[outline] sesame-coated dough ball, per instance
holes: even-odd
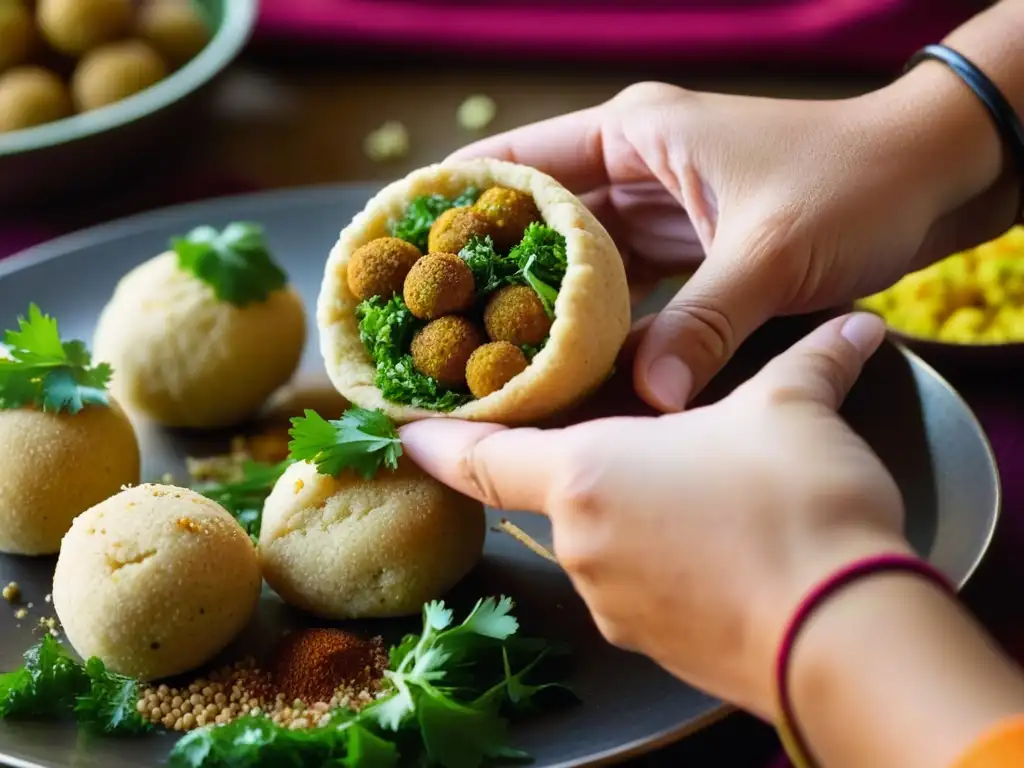
[[[489,234],[490,224],[486,217],[471,207],[459,207],[447,210],[440,215],[431,227],[428,241],[429,253],[445,253],[458,254],[474,236],[483,236]]]
[[[193,491],[171,486],[146,484],[125,490],[79,515],[64,539],[54,574],[53,605],[69,641],[83,659],[95,655],[115,672],[146,680],[167,677],[200,667],[219,652],[245,627],[257,603],[261,588],[261,579],[254,546],[248,536],[221,506]]]
[[[473,207],[487,219],[490,225],[490,231],[496,247],[500,251],[506,251],[519,244],[528,225],[543,220],[532,196],[520,190],[499,186],[495,186],[486,190],[475,203]]]
[[[12,69],[0,75],[0,133],[28,128],[62,119],[72,114],[71,100],[64,85],[56,75],[40,67],[26,66]]]
[[[292,464],[276,485],[265,503],[258,552],[264,579],[286,602],[302,610],[330,619],[385,617],[419,614],[424,602],[441,597],[470,571],[481,556],[485,534],[483,505],[438,483],[404,457],[395,473],[383,468],[371,481],[345,471],[337,478],[318,474],[313,466],[305,462]]]
[[[55,554],[60,548],[61,540],[76,516],[115,493],[124,485],[140,482],[140,452],[132,425],[115,402],[109,406],[91,405],[76,414],[44,412],[35,408],[0,410],[0,552],[30,555]]]
[[[424,257],[414,264],[405,280],[403,293],[406,304],[414,316],[421,319],[430,320],[470,309],[475,301],[475,283],[472,271],[458,255],[450,253],[435,253]]]
[[[535,291],[530,286],[514,285],[499,290],[489,301],[484,311],[484,323],[491,341],[506,341],[516,346],[539,344],[550,332],[552,321]]]
[[[208,285],[178,267],[177,255],[171,251],[141,264],[122,278],[99,318],[93,345],[96,358],[110,362],[114,369],[111,390],[131,413],[137,413],[167,427],[210,428],[236,425],[256,414],[271,395],[291,378],[300,361],[305,341],[305,316],[301,298],[290,285],[274,292],[265,301],[240,307],[218,300]]]
[[[440,318],[428,324],[413,337],[410,350],[415,368],[420,372],[434,379],[447,388],[463,388],[466,382],[466,365],[473,351],[485,342],[482,332],[473,323],[464,317],[452,315]]]
[[[128,31],[131,24],[133,12],[131,0],[38,0],[36,13],[38,26],[43,35],[53,48],[68,55],[79,56],[100,45],[116,39]]]
[[[81,111],[94,110],[123,100],[156,84],[167,75],[166,65],[150,45],[137,39],[102,45],[89,53],[79,62],[72,77],[72,94],[77,108]]]
[[[521,349],[508,342],[500,341],[482,345],[476,349],[470,357],[466,369],[467,384],[474,397],[481,398],[499,390],[513,378],[526,369],[528,362]]]
[[[0,0],[0,71],[21,63],[30,55],[35,39],[35,32],[31,14],[26,6],[19,0]]]
[[[407,276],[415,263],[423,256],[416,246],[398,238],[390,237],[382,237],[369,242],[354,252],[347,267],[348,284],[351,291],[362,301],[379,295],[388,298],[396,294],[401,294]]]
[[[161,0],[144,5],[138,12],[137,29],[139,36],[146,40],[170,65],[176,68],[185,64],[201,52],[209,42],[211,34],[209,28],[194,5],[186,0]]]

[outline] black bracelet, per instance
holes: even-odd
[[[929,59],[940,61],[945,64],[970,88],[986,107],[999,133],[1009,152],[1022,184],[1020,205],[1024,207],[1024,126],[1011,104],[984,72],[960,53],[945,45],[934,44],[925,46],[911,57],[904,70],[908,71],[922,61]],[[1019,212],[1023,218],[1024,212]]]

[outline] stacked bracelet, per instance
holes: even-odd
[[[813,768],[817,765],[796,722],[789,687],[789,671],[794,647],[801,631],[815,611],[845,587],[859,580],[876,575],[896,572],[919,576],[935,584],[951,594],[955,594],[955,589],[941,573],[926,563],[915,557],[904,555],[884,555],[867,558],[856,562],[835,573],[811,591],[803,600],[791,620],[779,650],[776,666],[776,680],[779,703],[780,719],[776,730],[794,768]]]
[[[983,71],[960,53],[945,45],[928,45],[913,55],[907,63],[906,71],[925,60],[935,60],[944,63],[969,87],[984,105],[989,113],[1001,138],[1004,143],[1021,182],[1021,193],[1018,215],[1024,220],[1024,126],[1012,106],[999,89]]]

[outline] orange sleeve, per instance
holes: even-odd
[[[1024,714],[1003,721],[981,735],[950,768],[1021,768],[1024,764]]]

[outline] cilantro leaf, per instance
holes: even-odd
[[[391,223],[391,235],[417,246],[423,254],[427,252],[429,231],[435,220],[443,213],[451,208],[472,205],[479,196],[479,192],[475,187],[470,187],[453,200],[438,194],[417,197],[407,207],[401,219]]]
[[[240,307],[266,301],[271,294],[285,286],[288,278],[285,272],[275,261],[267,246],[262,228],[254,223],[236,222],[229,224],[221,233],[209,226],[196,228],[183,237],[173,237],[169,244],[178,257],[179,267],[210,286],[218,299]]]
[[[18,330],[6,330],[3,339],[8,349],[6,355],[0,355],[0,410],[34,405],[48,412],[65,411],[74,415],[88,405],[107,405],[109,401],[107,391],[112,372],[108,364],[92,365],[91,356],[85,344],[80,341],[61,342],[57,320],[42,313],[34,302],[29,308],[28,317],[18,317]]]
[[[88,679],[82,667],[75,662],[56,639],[47,633],[40,643],[28,649],[24,655],[25,662],[22,668],[0,676],[0,718],[10,717],[17,718],[52,717],[58,716],[71,708],[77,696],[88,689]]]
[[[477,768],[487,758],[524,756],[520,753],[508,754],[508,724],[494,709],[463,704],[443,696],[432,695],[429,689],[422,690],[416,697],[416,715],[427,757],[433,762],[449,768]]]
[[[563,235],[545,224],[534,222],[528,226],[520,243],[511,250],[508,258],[516,263],[523,272],[530,270],[538,279],[557,290],[560,286],[568,268],[566,240]]]
[[[508,284],[516,282],[519,268],[515,261],[502,257],[496,252],[494,244],[490,236],[474,236],[458,254],[471,269],[477,289],[477,298],[482,298]]]
[[[320,474],[336,476],[344,469],[351,469],[366,479],[371,479],[382,466],[395,470],[402,452],[401,442],[396,429],[386,414],[378,410],[373,411],[359,408],[350,408],[337,420],[327,421],[313,411],[307,409],[304,416],[292,418],[290,457],[297,461],[308,461],[314,464]]]
[[[233,516],[254,542],[258,541],[260,533],[263,505],[279,479],[293,462],[290,458],[279,463],[273,464],[248,460],[242,464],[242,478],[233,482],[200,484],[194,489],[218,503]]]
[[[143,733],[152,729],[150,722],[142,717],[137,710],[138,694],[138,685],[135,679],[108,671],[100,658],[93,657],[86,662],[85,669],[89,684],[88,691],[78,696],[75,706],[75,712],[78,723],[91,731],[107,735],[116,734],[130,735]]]

